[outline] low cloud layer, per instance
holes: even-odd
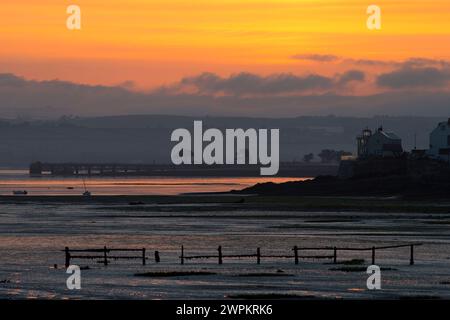
[[[390,89],[394,90],[405,89],[448,89],[450,80],[450,61],[439,59],[434,59],[418,57],[413,57],[402,61],[347,58],[333,55],[313,53],[315,54],[301,54],[293,56],[293,59],[314,61],[322,63],[340,63],[357,67],[366,68],[374,68],[390,69],[389,71],[385,71],[380,74],[375,74],[373,86],[383,90]],[[359,73],[356,71],[348,71],[347,75],[343,75],[341,81],[345,81],[345,79],[351,79],[357,81],[364,81],[367,76],[363,73]]]
[[[89,116],[146,114],[235,116],[272,117],[292,117],[304,115],[328,115],[333,114],[343,116],[404,115],[438,116],[447,117],[450,103],[450,69],[448,61],[416,58],[391,63],[390,67],[379,73],[371,73],[361,66],[369,61],[359,64],[355,62],[355,67],[331,76],[316,74],[297,75],[292,73],[284,73],[265,75],[243,72],[224,77],[213,73],[206,73],[184,78],[170,86],[159,88],[150,92],[139,92],[133,89],[133,83],[125,83],[118,86],[101,86],[87,85],[57,80],[40,81],[27,79],[8,73],[0,74],[0,118],[28,117],[35,118],[57,118],[64,115]],[[362,87],[372,86],[376,94],[362,95],[358,89]],[[327,59],[322,56],[316,59]]]
[[[350,70],[339,76],[337,82],[340,84],[346,84],[355,81],[359,82],[363,82],[366,80],[366,76],[365,73],[359,70]]]
[[[266,76],[262,76],[250,73],[244,73],[234,74],[228,77],[222,77],[216,74],[210,73],[204,73],[197,76],[183,78],[179,83],[167,89],[172,92],[180,93],[190,89],[199,94],[209,94],[214,95],[219,94],[243,96],[260,95],[266,96],[271,95],[311,92],[318,92],[331,91],[341,89],[341,85],[347,84],[354,81],[361,82],[365,80],[365,76],[364,72],[357,70],[349,70],[347,72],[330,77],[314,74],[299,76],[288,73],[274,74]]]
[[[235,95],[247,95],[251,94],[262,95],[267,95],[280,94],[294,92],[301,92],[316,89],[322,90],[332,88],[333,84],[333,79],[318,75],[296,76],[292,74],[278,74],[270,75],[265,77],[249,73],[239,73],[226,78],[210,73],[203,73],[201,75],[182,79],[180,83],[180,87],[187,86],[193,86],[200,94],[214,94],[221,93]]]
[[[406,59],[402,61],[386,60],[368,59],[360,59],[350,58],[328,54],[308,53],[310,54],[297,54],[290,57],[295,60],[306,61],[311,61],[321,63],[341,63],[352,64],[356,66],[368,66],[391,67],[404,68],[425,67],[450,68],[450,61],[442,59],[434,59],[418,57],[413,57]]]
[[[444,69],[440,69],[432,67],[418,68],[404,67],[390,72],[379,75],[376,82],[379,86],[394,89],[417,88],[430,88],[435,89],[444,88],[448,86],[450,79],[450,70],[446,68]]]

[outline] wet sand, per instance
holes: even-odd
[[[66,298],[143,299],[246,298],[266,296],[292,298],[348,298],[382,298],[395,299],[409,297],[450,298],[450,204],[445,202],[416,202],[378,198],[336,198],[266,197],[218,195],[191,195],[185,196],[96,196],[89,198],[74,196],[46,197],[0,197],[0,298]],[[370,252],[339,252],[338,263],[361,258],[356,266],[333,265],[329,259],[301,259],[297,266],[292,258],[265,258],[264,255],[292,255],[292,246],[310,246],[365,247],[417,243],[424,243],[415,250],[415,264],[410,267],[408,247],[377,252],[376,261],[382,268],[382,290],[374,292],[366,288],[367,273],[363,270],[371,263]],[[83,267],[82,274],[82,290],[70,292],[66,287],[63,248],[100,248],[105,247],[146,248],[149,259],[145,267],[138,261],[113,261],[106,267],[96,261],[78,260],[73,261]],[[264,257],[258,266],[255,258],[225,258],[223,265],[218,265],[216,259],[186,261],[185,265],[180,265],[180,245],[185,247],[185,255],[216,255],[218,245],[222,246],[225,255],[242,254],[254,254],[259,246]],[[161,261],[158,265],[152,258],[155,250],[160,251]],[[136,277],[135,273],[150,273],[154,276]]]

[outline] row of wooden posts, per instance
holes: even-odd
[[[180,264],[184,264],[185,260],[217,258],[218,260],[218,264],[223,264],[223,258],[245,258],[256,257],[257,264],[261,264],[261,258],[294,258],[294,262],[297,266],[299,263],[299,259],[332,259],[334,264],[338,264],[337,257],[338,251],[371,251],[371,263],[376,264],[376,250],[382,250],[398,248],[409,247],[410,255],[409,264],[414,265],[414,246],[419,246],[423,244],[419,243],[413,243],[415,244],[410,244],[387,246],[364,248],[354,248],[344,247],[340,248],[334,247],[302,247],[294,246],[293,249],[294,255],[261,255],[261,249],[257,248],[256,254],[232,255],[224,255],[222,251],[222,246],[218,246],[218,255],[188,256],[185,255],[183,245],[181,248]],[[304,251],[329,251],[332,250],[333,254],[331,255],[300,255],[299,252]]]
[[[70,265],[72,259],[85,259],[98,260],[106,266],[109,264],[110,260],[129,260],[138,259],[142,261],[142,265],[146,265],[146,260],[148,259],[146,255],[146,248],[139,249],[121,248],[107,248],[105,245],[103,248],[97,249],[69,249],[69,247],[65,247],[65,264],[66,268]],[[119,255],[107,255],[113,252],[139,252],[142,254],[134,256],[126,255],[127,256]],[[159,251],[154,251],[154,258],[156,263],[160,263],[160,258]]]
[[[218,246],[218,255],[206,255],[186,256],[184,246],[181,246],[180,262],[183,266],[186,260],[205,259],[217,259],[219,265],[223,264],[224,258],[256,258],[256,263],[261,264],[261,258],[275,258],[294,259],[294,264],[299,265],[299,259],[332,259],[334,264],[338,264],[338,252],[347,251],[371,251],[372,260],[372,264],[376,264],[376,251],[391,249],[408,247],[410,254],[409,264],[414,265],[414,247],[422,245],[421,243],[386,246],[362,248],[339,247],[302,247],[294,246],[292,250],[294,255],[262,255],[259,247],[254,254],[246,254],[224,255],[222,250],[222,246]],[[65,264],[67,268],[71,264],[71,259],[85,259],[98,260],[106,266],[108,265],[110,260],[129,260],[138,259],[142,261],[142,265],[146,265],[147,256],[145,247],[141,249],[115,248],[109,248],[105,247],[98,249],[73,249],[65,248]],[[301,255],[300,252],[309,252],[311,251],[332,251],[331,255]],[[140,252],[140,255],[109,255],[115,252]],[[161,262],[159,251],[154,251],[154,257],[155,263]]]

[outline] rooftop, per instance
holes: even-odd
[[[377,131],[381,134],[382,134],[388,138],[394,140],[401,140],[401,138],[399,136],[392,132],[381,131]]]

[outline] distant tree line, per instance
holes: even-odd
[[[316,155],[319,157],[321,161],[319,162],[324,163],[334,163],[339,162],[342,156],[348,156],[352,155],[352,153],[347,151],[340,150],[340,151],[329,149],[325,149]],[[315,157],[313,153],[308,153],[303,156],[303,161],[307,163],[311,162],[314,158]]]

